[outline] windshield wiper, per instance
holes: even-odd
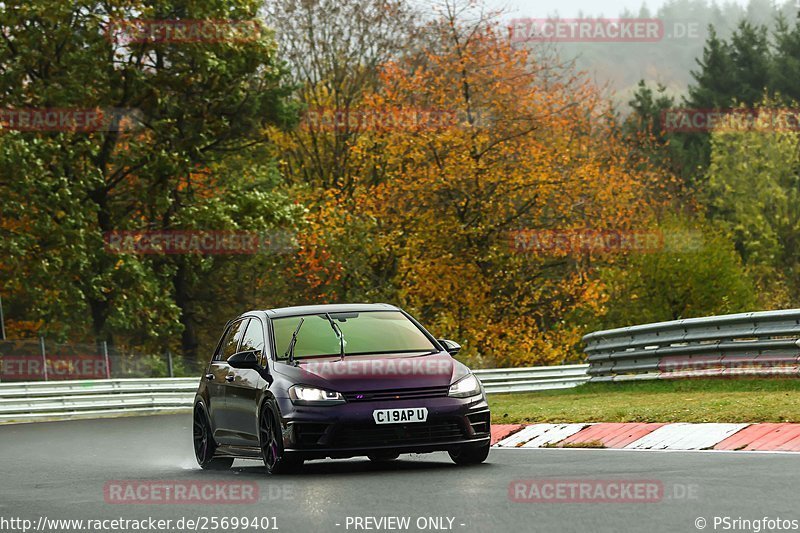
[[[284,357],[288,357],[289,364],[295,364],[294,351],[297,340],[298,333],[304,322],[304,318],[301,317],[298,325],[294,331],[291,338],[289,345],[286,352],[285,351]]]
[[[325,313],[324,315],[329,322],[336,335],[339,340],[340,350],[340,360],[344,360],[345,356],[345,341],[343,332],[341,330],[331,317],[329,313]]]

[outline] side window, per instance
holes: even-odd
[[[221,345],[220,352],[215,356],[215,360],[226,360],[237,351],[238,345],[244,331],[244,326],[247,321],[245,320],[241,320],[231,325]]]
[[[212,362],[221,360],[221,354],[224,346],[225,346],[229,336],[230,331],[232,326],[229,326],[224,330],[223,334],[218,343],[212,358]]]
[[[256,319],[251,319],[248,325],[242,341],[241,350],[260,350],[263,356],[265,347],[263,327],[260,320]]]

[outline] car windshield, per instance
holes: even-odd
[[[358,355],[416,352],[431,352],[437,350],[429,338],[412,322],[403,313],[394,311],[373,311],[354,313],[329,313],[330,318],[339,326],[344,336],[346,356]],[[304,322],[298,333],[294,353],[295,358],[327,356],[337,356],[341,353],[339,340],[326,315],[318,314],[274,319],[273,324],[278,358],[284,358],[290,344],[291,338],[302,317]]]

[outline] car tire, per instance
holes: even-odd
[[[449,451],[450,458],[458,465],[473,465],[483,463],[488,456],[490,449],[490,444],[488,441],[485,445],[475,446],[463,446],[455,450]]]
[[[210,423],[204,409],[199,404],[194,408],[193,421],[193,437],[195,454],[197,462],[202,469],[211,470],[222,470],[229,469],[233,463],[233,458],[223,457],[213,457],[217,446],[214,440]]]
[[[375,462],[387,462],[395,460],[399,457],[399,453],[386,452],[388,453],[376,453],[367,455],[369,460]]]
[[[262,458],[268,475],[279,475],[295,473],[301,469],[303,464],[303,459],[295,457],[284,452],[282,440],[279,436],[277,418],[269,403],[265,403],[259,415],[259,440]]]

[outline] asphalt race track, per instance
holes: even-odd
[[[48,519],[170,519],[210,517],[274,517],[280,532],[378,531],[462,531],[467,532],[586,531],[699,531],[695,524],[698,517],[706,518],[706,531],[714,531],[713,516],[760,520],[764,517],[799,520],[800,458],[791,454],[691,452],[638,452],[583,449],[493,450],[486,465],[464,468],[453,465],[446,454],[402,457],[396,462],[380,465],[361,459],[310,462],[297,476],[268,478],[258,462],[238,460],[228,472],[205,472],[197,467],[192,452],[189,414],[0,426],[0,517],[31,519],[35,525],[42,515]],[[519,479],[585,481],[654,481],[664,488],[657,501],[586,503],[565,502],[517,503],[509,498],[509,484]],[[106,484],[133,480],[244,484],[257,487],[257,502],[231,504],[107,503]],[[409,529],[376,528],[374,522],[365,522],[356,530],[355,517],[390,517],[410,517]],[[436,516],[453,519],[451,527],[447,519],[437,523]]]

